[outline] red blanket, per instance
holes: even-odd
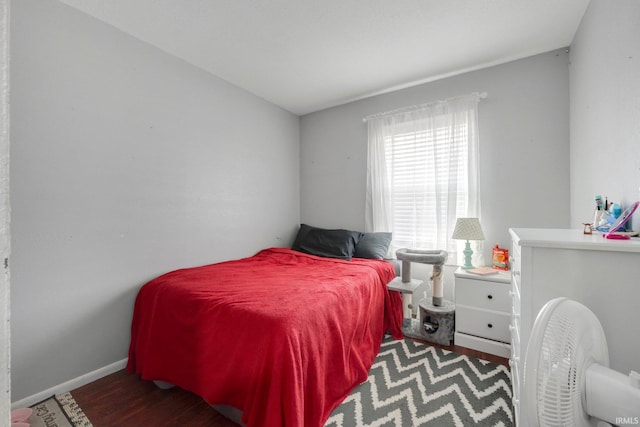
[[[141,374],[143,379],[166,381],[197,394],[210,403],[232,405],[243,411],[242,421],[248,426],[322,426],[334,408],[359,384],[367,379],[368,372],[379,350],[384,331],[388,330],[397,338],[401,337],[402,310],[400,293],[387,291],[386,284],[395,277],[392,265],[384,261],[353,258],[349,261],[317,257],[282,248],[271,248],[245,259],[174,271],[160,276],[142,287],[136,299],[127,370]]]

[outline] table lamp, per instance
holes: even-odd
[[[470,240],[484,240],[484,235],[478,218],[458,218],[453,233],[452,238],[458,240],[466,240],[466,244],[463,253],[465,257],[465,262],[461,269],[472,269],[471,258],[473,252],[470,246]]]

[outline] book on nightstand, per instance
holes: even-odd
[[[487,275],[498,274],[498,270],[495,269],[490,267],[476,267],[478,268],[473,268],[465,270],[463,271],[467,272],[480,275]]]

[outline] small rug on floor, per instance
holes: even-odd
[[[32,406],[33,412],[28,421],[31,427],[92,427],[92,424],[81,409],[72,396],[71,393],[67,392],[53,396],[39,403]]]
[[[368,380],[357,387],[332,413],[324,427],[405,426],[514,426],[510,371],[504,366],[452,352],[407,339],[397,340],[386,336],[369,374]]]

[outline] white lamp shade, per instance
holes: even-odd
[[[478,218],[458,218],[453,233],[452,238],[458,240],[484,240],[485,238]]]

